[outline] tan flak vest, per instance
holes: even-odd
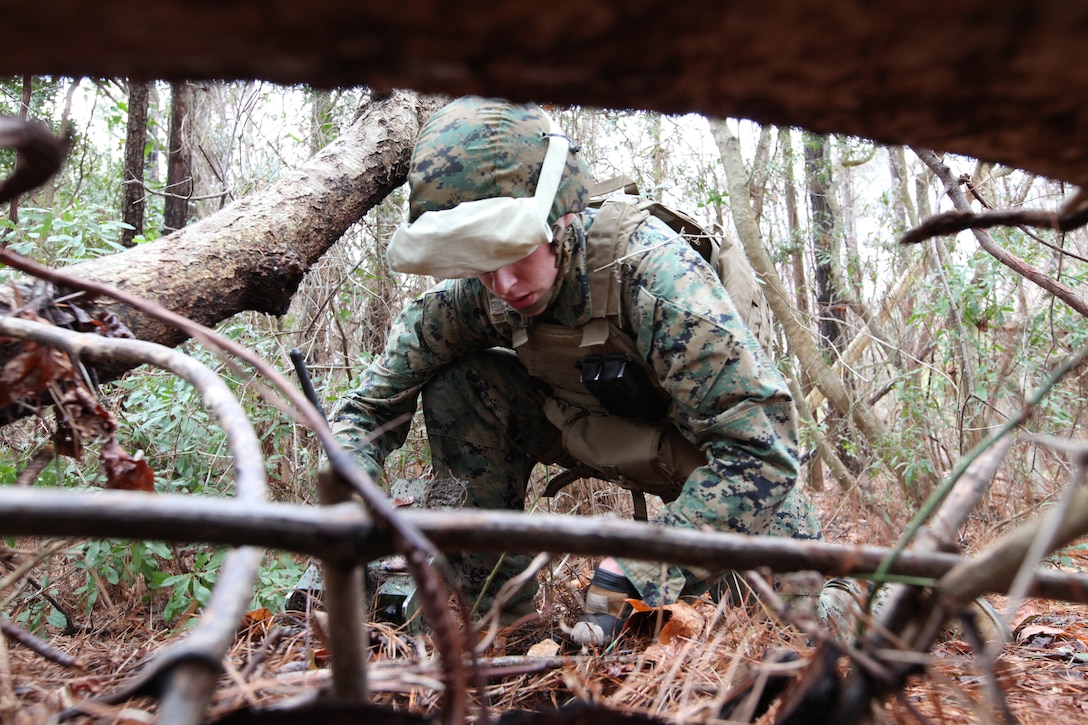
[[[769,307],[744,255],[737,245],[712,238],[691,218],[651,200],[627,197],[603,202],[593,220],[586,241],[591,319],[579,328],[541,322],[528,327],[513,327],[513,342],[518,358],[531,375],[550,385],[555,393],[544,408],[547,418],[561,430],[564,450],[584,465],[571,467],[550,482],[544,494],[551,497],[566,485],[584,476],[611,480],[633,492],[636,518],[646,518],[644,492],[659,495],[666,501],[675,500],[691,472],[708,459],[663,416],[654,421],[613,415],[581,380],[580,363],[589,355],[625,354],[641,368],[663,407],[669,399],[628,333],[622,329],[620,262],[627,253],[630,236],[652,213],[686,238],[714,267],[740,313],[766,350],[772,334]],[[491,316],[498,322],[511,323],[500,300],[493,298]]]

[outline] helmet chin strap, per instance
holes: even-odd
[[[578,234],[576,217],[573,213],[560,218],[552,227],[553,237],[550,245],[555,253],[555,264],[558,271],[555,283],[549,291],[547,303],[545,309],[554,302],[564,281],[567,276],[571,266],[574,248]]]
[[[550,246],[556,254],[556,268],[561,269],[563,264],[561,264],[564,254],[569,257],[569,251],[572,244],[571,229],[574,218],[574,213],[569,213],[560,217],[556,222],[551,225],[551,238]]]

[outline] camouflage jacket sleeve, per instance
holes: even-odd
[[[460,356],[499,345],[510,347],[510,340],[499,332],[490,320],[486,292],[477,280],[445,280],[407,305],[397,317],[391,329],[384,351],[365,369],[360,387],[348,393],[338,402],[331,419],[334,433],[339,441],[351,451],[373,480],[379,481],[386,457],[404,443],[423,386],[438,369]],[[372,440],[368,440],[372,431],[383,431]],[[390,426],[403,417],[403,422]]]
[[[668,505],[658,518],[659,523],[761,534],[775,530],[777,509],[795,485],[798,468],[795,409],[786,383],[742,321],[715,273],[687,243],[678,239],[659,221],[650,217],[633,236],[628,251],[649,250],[626,269],[624,291],[624,320],[673,402],[670,414],[673,423],[708,455],[708,464],[692,472],[679,498]]]

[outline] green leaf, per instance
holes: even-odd
[[[46,619],[47,624],[60,629],[64,629],[68,627],[68,621],[64,614],[55,608],[51,607]]]

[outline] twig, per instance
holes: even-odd
[[[404,555],[413,577],[418,583],[422,607],[432,624],[443,660],[447,666],[446,690],[449,700],[445,709],[446,722],[462,723],[467,711],[467,680],[460,653],[473,650],[459,632],[447,605],[450,590],[446,583],[454,580],[453,572],[435,547],[415,528],[403,520],[383,493],[336,440],[321,414],[294,385],[263,359],[243,346],[156,303],[106,285],[82,279],[47,267],[6,249],[0,249],[0,262],[56,285],[83,290],[95,297],[108,297],[161,321],[175,326],[213,350],[232,355],[250,365],[275,386],[280,394],[269,397],[262,385],[258,387],[270,403],[313,431],[326,451],[329,464],[339,479],[361,497],[370,508],[379,526],[392,539],[398,552]],[[459,589],[453,590],[463,610],[468,612]],[[481,723],[488,724],[487,712],[481,712]],[[280,396],[286,398],[295,408],[284,405]]]
[[[9,574],[0,580],[0,592],[3,592],[25,576],[42,561],[68,546],[68,542],[58,541],[50,544],[43,549],[36,550],[32,556],[25,559],[12,569]],[[10,599],[1,601],[4,607]],[[10,566],[6,561],[4,566]]]
[[[0,699],[13,703],[18,702],[14,688],[14,679],[12,675],[9,656],[9,652],[7,644],[7,637],[0,632]]]
[[[238,500],[250,505],[263,501],[266,495],[266,478],[260,444],[244,410],[219,376],[190,357],[170,348],[144,341],[103,337],[10,317],[0,318],[0,334],[21,339],[27,339],[65,351],[74,358],[94,361],[150,363],[173,372],[189,382],[201,393],[205,405],[217,414],[233,454]],[[164,715],[163,725],[198,722],[214,687],[214,677],[244,615],[258,571],[262,552],[249,546],[231,551],[224,561],[208,608],[218,616],[204,617],[186,639],[157,656],[132,690],[137,691],[162,678],[167,682],[162,699]]]
[[[32,588],[56,610],[65,620],[64,634],[68,635],[76,633],[78,630],[72,617],[65,607],[60,604],[39,582],[32,578],[26,577],[25,582]]]
[[[805,635],[820,643],[821,646],[833,648],[841,655],[849,657],[863,669],[869,677],[885,685],[891,685],[893,681],[887,669],[880,663],[862,651],[848,647],[831,635],[817,622],[795,611],[791,611],[762,574],[752,569],[744,573],[745,579],[751,584],[762,600],[771,607],[779,619],[794,626]]]
[[[1072,289],[1020,259],[996,243],[989,234],[972,223],[964,228],[971,228],[976,240],[983,249],[1001,263],[1056,297],[1082,316],[1088,317],[1088,302],[1078,297]],[[958,213],[963,214],[968,212],[970,205],[948,166],[931,150],[911,147],[914,151],[942,182]],[[1088,221],[1088,206],[1084,192],[1080,192],[1070,204],[1070,213],[1063,217],[1057,215],[1054,228],[1062,228],[1061,224],[1076,222],[1078,227]],[[983,214],[1007,214],[1007,212],[984,212]]]
[[[284,635],[284,629],[280,627],[273,627],[263,639],[258,649],[244,665],[241,669],[239,673],[242,680],[248,682],[260,669],[269,656],[278,646]]]
[[[1025,226],[1064,231],[1070,231],[1088,223],[1088,210],[1083,193],[1079,193],[1057,212],[1019,209],[988,209],[982,212],[974,213],[962,208],[930,216],[920,224],[904,233],[900,240],[900,244],[914,244],[936,236],[951,235],[970,229],[985,229],[997,226]],[[925,149],[914,149],[920,158]],[[932,164],[923,158],[931,169]],[[1066,254],[1065,250],[1056,250]],[[1087,261],[1077,256],[1080,261]]]
[[[84,665],[76,658],[46,643],[9,620],[6,616],[0,616],[0,634],[7,638],[17,642],[44,658],[67,668],[82,669]]]
[[[178,494],[158,494],[153,497],[126,491],[72,492],[43,489],[8,489],[0,489],[0,530],[12,535],[109,536],[137,539],[254,546],[283,550],[320,558],[345,558],[392,553],[366,511],[353,504],[330,507],[302,507],[270,501],[257,504]],[[893,552],[890,548],[674,528],[605,518],[496,511],[404,511],[401,515],[445,551],[535,553],[546,550],[586,555],[615,555],[711,569],[767,567],[776,572],[812,570],[828,575],[872,579],[874,570]],[[958,565],[973,560],[956,554],[902,551],[881,581],[934,582]],[[1039,570],[1033,583],[1032,596],[1088,603],[1088,574]]]
[[[939,490],[934,492],[897,546],[898,552],[917,536],[916,549],[926,552],[942,550],[985,491],[1012,442],[1012,438],[1001,431],[958,463],[956,470]],[[879,628],[869,633],[863,645],[873,650],[879,650],[888,639],[884,630],[903,639],[914,651],[925,652],[931,647],[947,617],[943,603],[933,597],[924,596],[918,588],[905,585],[894,585],[891,589],[878,616]],[[887,681],[874,680],[871,676],[851,675],[844,686],[839,717],[864,710],[874,698],[889,692],[904,702],[900,688],[917,665],[909,662],[889,667]],[[922,523],[934,510],[933,525],[919,536]],[[881,564],[881,571],[890,560]],[[875,589],[870,598],[870,605],[875,594]]]
[[[347,701],[364,702],[369,699],[366,678],[366,647],[364,574],[363,567],[358,561],[341,561],[329,559],[323,561],[325,597],[325,610],[328,616],[328,646],[333,677],[332,696]],[[333,472],[326,470],[319,474],[317,485],[318,498],[321,505],[326,507],[350,501],[350,491],[339,484]]]
[[[53,461],[55,456],[52,444],[47,444],[34,453],[27,465],[18,475],[15,484],[16,486],[25,487],[32,486],[44,469]]]
[[[976,663],[979,668],[984,691],[994,710],[998,712],[1007,725],[1011,725],[1018,722],[1010,707],[1004,692],[1001,688],[996,668],[998,654],[1004,642],[984,642],[976,620],[965,609],[959,613],[959,623],[968,643],[975,652],[981,654],[976,659]]]
[[[1064,448],[1071,453],[1074,466],[1069,481],[1058,505],[1039,526],[1039,531],[1028,550],[1010,587],[1008,604],[1006,610],[1006,617],[1010,618],[1026,595],[1032,578],[1035,565],[1054,549],[1063,517],[1070,515],[1076,491],[1084,489],[1088,464],[1088,442],[1075,443],[1041,436],[1038,440],[1047,442],[1052,448]]]
[[[503,608],[508,601],[551,560],[551,555],[546,552],[540,552],[532,561],[527,568],[516,576],[504,583],[494,598],[492,606],[479,625],[480,630],[486,627],[486,634],[476,646],[477,654],[484,653],[494,640],[500,629],[500,616]]]
[[[898,543],[894,553],[887,562],[888,566],[917,534],[924,523],[933,513],[968,469],[986,450],[995,445],[1012,430],[1025,422],[1054,386],[1067,374],[1081,365],[1088,356],[1088,343],[1079,349],[1053,368],[1041,384],[1033,391],[1017,414],[1011,416],[986,439],[982,441],[957,461],[956,465],[941,485],[935,489],[923,504],[918,513],[912,520]],[[886,568],[883,563],[876,573],[881,574]]]

